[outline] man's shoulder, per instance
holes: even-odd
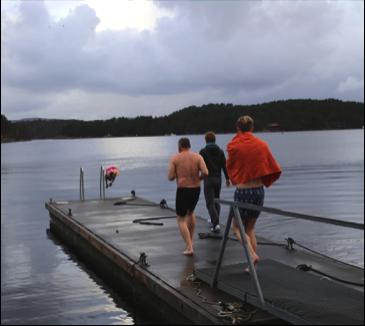
[[[220,152],[224,154],[224,152],[223,148],[222,148],[218,146],[216,147],[218,147]]]
[[[190,154],[195,157],[201,157],[200,151],[199,153],[191,151]]]
[[[252,135],[257,142],[259,144],[265,147],[269,146],[268,145],[268,143],[264,140],[257,136],[253,134],[254,135]]]
[[[170,162],[175,162],[179,159],[180,153],[179,153],[172,155],[170,158]]]
[[[190,152],[191,158],[197,161],[203,159],[203,156],[199,153],[191,151]]]

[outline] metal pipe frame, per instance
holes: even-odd
[[[105,174],[105,170],[103,166],[102,172],[103,188],[103,200],[105,200],[105,193],[106,185]]]
[[[84,185],[84,171],[82,167],[80,169],[80,180],[79,189],[80,201],[84,201],[85,200]]]
[[[229,233],[231,226],[233,217],[235,220],[237,225],[238,225],[241,238],[241,243],[249,265],[249,269],[252,283],[257,293],[257,296],[262,309],[265,309],[265,302],[262,291],[253,261],[248,249],[248,245],[246,235],[239,210],[237,206],[231,205],[234,215],[229,214],[226,227],[224,233],[223,239],[222,239],[217,261],[215,269],[211,283],[211,287],[216,288],[217,284],[225,249],[227,241],[229,237]]]
[[[215,199],[215,202],[225,205],[233,206],[233,205],[239,208],[249,209],[252,210],[261,211],[273,214],[278,215],[290,217],[317,222],[346,227],[356,229],[364,230],[364,224],[359,223],[355,222],[345,221],[334,219],[323,217],[304,214],[276,209],[276,208],[260,206],[248,203],[233,202],[225,200]]]
[[[233,218],[235,219],[237,225],[238,225],[241,238],[241,242],[249,265],[251,279],[257,292],[258,299],[263,309],[265,309],[265,303],[261,288],[253,262],[249,253],[246,235],[239,210],[241,208],[267,212],[278,215],[292,217],[300,219],[323,223],[357,229],[364,230],[364,224],[353,222],[344,221],[322,217],[303,214],[281,210],[269,207],[265,207],[247,203],[242,203],[231,201],[215,199],[217,203],[230,206],[234,214],[229,213],[226,226],[221,244],[215,269],[211,283],[212,288],[217,286],[220,271],[226,245]]]
[[[100,195],[100,200],[105,200],[105,171],[103,166],[101,166],[100,169],[100,181],[99,185]]]

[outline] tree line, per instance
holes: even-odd
[[[106,120],[85,121],[81,120],[39,119],[19,121],[9,121],[5,116],[1,115],[1,141],[60,138],[120,137],[125,136],[147,136],[175,134],[179,135],[188,134],[201,134],[213,129],[216,133],[235,133],[235,122],[239,116],[250,115],[255,121],[255,131],[291,131],[314,130],[343,129],[351,129],[362,128],[364,124],[364,103],[337,100],[333,99],[319,100],[304,99],[302,100],[285,100],[253,105],[213,104],[208,104],[200,106],[190,106],[165,116],[156,117],[150,116],[139,116],[134,118],[116,117]]]

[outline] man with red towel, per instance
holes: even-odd
[[[228,158],[227,161],[227,171],[232,184],[236,186],[236,190],[234,194],[234,201],[253,204],[263,206],[265,193],[264,186],[269,187],[281,176],[281,168],[273,156],[267,143],[253,135],[254,125],[253,119],[249,116],[242,116],[237,120],[236,125],[237,133],[227,145]],[[259,260],[257,253],[257,243],[254,229],[256,221],[261,211],[243,209],[239,208],[245,231],[246,237],[250,254],[255,265]],[[239,240],[241,240],[238,226],[233,219],[233,230]],[[230,215],[234,213],[231,209]]]

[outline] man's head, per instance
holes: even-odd
[[[251,117],[246,115],[247,116],[243,116],[239,117],[236,123],[236,128],[238,132],[252,132],[254,128],[254,121]]]
[[[207,132],[205,135],[205,139],[206,143],[215,143],[216,139],[215,133],[211,131]]]
[[[178,147],[180,153],[183,150],[187,150],[191,148],[190,142],[188,138],[184,137],[180,138],[178,142]]]

